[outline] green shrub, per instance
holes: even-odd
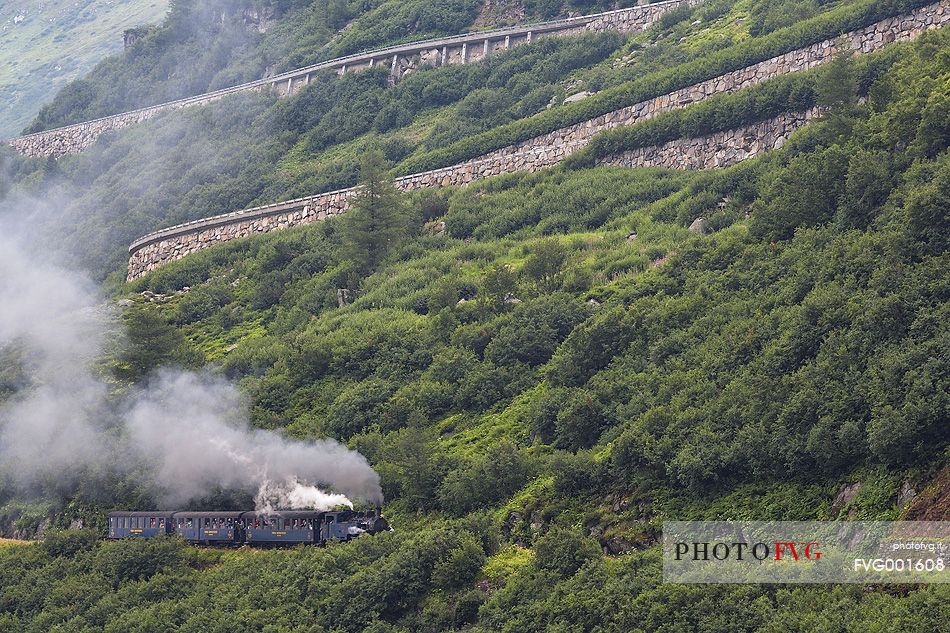
[[[99,536],[96,530],[88,529],[51,531],[44,535],[42,546],[49,556],[71,558],[82,552],[94,550],[98,544]]]
[[[596,541],[591,538],[583,536],[575,530],[555,526],[535,543],[536,564],[540,569],[553,572],[562,577],[567,577],[574,574],[587,563],[601,558],[601,551]]]
[[[146,580],[150,578],[161,570],[181,570],[186,560],[184,546],[181,542],[171,539],[154,539],[144,540],[135,539],[102,543],[96,553],[92,568],[114,587],[126,582]]]

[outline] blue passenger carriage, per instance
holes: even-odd
[[[356,512],[349,510],[326,512],[290,510],[265,512],[249,511],[230,512],[222,511],[208,512],[190,511],[162,512],[158,511],[114,512],[109,514],[109,539],[134,538],[149,538],[165,535],[177,535],[189,543],[208,545],[254,545],[267,546],[278,545],[323,544],[333,541],[346,541],[365,532],[373,534],[390,530],[388,523],[379,512]]]
[[[135,511],[133,512],[113,512],[108,515],[109,537],[114,539],[129,538],[149,538],[173,533],[172,518],[175,513],[159,511]]]
[[[184,511],[173,513],[174,532],[189,542],[207,544],[239,544],[244,542],[244,527],[241,521],[242,512],[209,512]]]
[[[282,511],[263,513],[252,511],[243,513],[242,517],[246,531],[246,543],[251,544],[273,545],[282,544],[311,544],[321,542],[319,529],[320,525],[320,518],[326,513],[309,511]]]

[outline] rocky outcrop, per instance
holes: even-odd
[[[295,93],[307,86],[315,73],[328,70],[343,74],[382,65],[389,69],[391,79],[395,81],[423,67],[471,63],[495,52],[542,37],[570,35],[588,31],[598,32],[612,30],[635,32],[648,27],[668,11],[684,6],[697,5],[704,0],[670,0],[660,3],[617,10],[610,12],[433,39],[393,46],[334,59],[234,87],[85,122],[19,137],[7,142],[19,153],[32,156],[59,156],[81,152],[95,142],[103,132],[121,129],[151,118],[164,111],[207,104],[237,92],[271,90],[282,96]],[[245,23],[263,32],[274,16],[265,10],[249,9],[243,15]]]
[[[478,179],[512,172],[532,172],[554,165],[584,146],[601,131],[650,119],[658,114],[691,105],[712,95],[733,92],[784,74],[806,70],[830,61],[840,45],[861,54],[876,51],[892,42],[909,40],[950,22],[950,0],[943,0],[905,15],[887,19],[843,36],[835,41],[827,40],[673,92],[501,149],[460,164],[398,178],[395,185],[405,191],[426,187],[466,185]],[[217,243],[282,228],[315,222],[344,212],[355,190],[351,188],[242,211],[176,226],[144,236],[131,245],[128,278],[134,280],[164,264]],[[600,163],[642,167],[655,166],[679,168],[724,167],[781,146],[790,135],[818,113],[811,112],[783,115],[775,119],[694,139],[684,139],[603,159]]]

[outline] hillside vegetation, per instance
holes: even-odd
[[[26,127],[44,105],[69,83],[86,74],[101,60],[122,50],[124,30],[156,23],[163,18],[169,5],[168,0],[82,0],[45,0],[41,2],[4,2],[0,7],[0,138],[13,137]]]
[[[70,84],[41,112],[28,131],[38,131],[223,88],[348,54],[403,42],[459,33],[471,29],[479,14],[476,0],[442,0],[433,4],[424,0],[374,0],[368,3],[343,0],[264,0],[171,0],[171,11],[162,26],[142,30],[135,46],[121,55],[102,62],[85,77]],[[561,0],[556,0],[521,15],[527,20],[557,17],[569,9]],[[586,0],[571,9],[589,14],[610,7],[602,0]]]
[[[32,505],[1,489],[0,498],[23,526],[52,514],[59,528],[81,516],[92,529],[50,533],[43,543],[0,549],[0,630],[55,631],[185,630],[246,631],[937,631],[950,616],[947,585],[896,587],[663,584],[657,542],[664,519],[886,520],[949,517],[950,395],[950,30],[862,58],[847,59],[602,135],[582,155],[542,173],[506,175],[463,187],[401,195],[390,186],[386,166],[432,165],[617,104],[662,93],[677,81],[693,82],[729,68],[917,2],[709,1],[629,40],[610,35],[541,41],[473,65],[423,71],[390,89],[376,72],[325,78],[288,101],[246,96],[147,122],[62,161],[16,159],[12,166],[16,192],[54,185],[79,192],[67,227],[87,249],[81,259],[124,301],[125,346],[99,364],[119,388],[140,383],[162,364],[204,367],[238,383],[248,398],[254,426],[302,439],[335,437],[366,456],[380,475],[394,532],[321,549],[274,551],[193,549],[175,541],[103,543],[98,537],[104,509],[153,503],[141,481],[112,481],[105,494],[93,477],[68,492],[51,481]],[[120,281],[123,239],[160,226],[357,181],[369,192],[342,218],[216,246],[182,259],[128,285]],[[703,172],[593,167],[596,157],[738,125],[814,105],[826,112],[777,151],[723,170]],[[336,46],[355,29],[389,31],[385,3],[343,31]],[[246,500],[215,490],[204,506],[236,505]],[[562,105],[563,95],[584,88],[601,91],[578,104]],[[529,15],[564,11],[526,4]]]
[[[276,101],[272,96],[243,94],[206,107],[170,113],[120,133],[107,135],[84,154],[53,164],[41,159],[14,162],[14,179],[44,192],[56,182],[71,218],[64,231],[60,222],[50,228],[55,240],[83,244],[74,255],[79,265],[100,277],[123,267],[128,243],[151,230],[216,214],[356,184],[359,159],[369,147],[379,147],[400,172],[449,165],[512,142],[671,90],[880,19],[925,4],[927,0],[860,0],[816,6],[809,19],[775,31],[757,24],[786,25],[768,18],[782,12],[780,5],[762,0],[716,0],[690,11],[673,12],[652,30],[625,41],[612,34],[550,39],[490,57],[483,63],[425,70],[414,74],[390,90],[384,69],[337,77],[332,74],[314,78],[307,90],[290,99]],[[119,79],[112,78],[89,87],[96,101],[134,93],[134,87],[118,90]],[[160,89],[162,81],[142,78],[144,71],[118,58],[114,63],[145,89]],[[562,104],[564,97],[583,89],[601,92],[578,103]],[[174,54],[167,67],[189,73],[201,65],[176,63]],[[201,25],[200,16],[184,13],[180,20]],[[148,57],[136,62],[153,66]],[[85,107],[73,103],[71,113]]]

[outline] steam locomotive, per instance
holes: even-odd
[[[153,538],[165,535],[176,535],[193,544],[212,545],[245,545],[264,546],[310,544],[319,545],[334,541],[345,541],[364,533],[373,534],[390,530],[388,523],[378,510],[366,512],[346,510],[325,512],[303,511],[279,511],[267,512],[247,511],[225,512],[161,511],[112,512],[108,516],[108,539],[137,538]]]

